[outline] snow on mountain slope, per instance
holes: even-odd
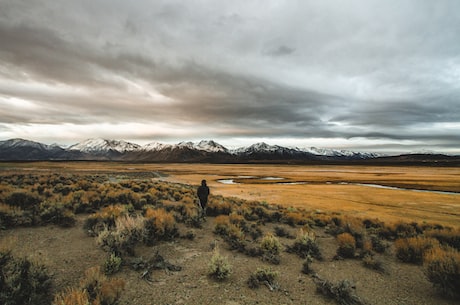
[[[228,149],[222,145],[212,140],[203,140],[194,146],[196,147],[197,149],[209,152],[221,152],[228,153]]]
[[[140,150],[142,146],[135,144],[121,140],[122,141],[116,140],[109,140],[98,138],[94,139],[89,139],[77,144],[70,146],[67,150],[74,150],[89,153],[99,153],[112,151],[116,151],[121,153]]]
[[[380,154],[364,152],[357,152],[345,150],[340,150],[321,148],[312,147],[308,147],[306,148],[297,148],[298,150],[316,155],[320,156],[339,157],[350,157],[369,158],[373,158],[381,156]]]
[[[45,150],[62,149],[60,146],[54,145],[49,145],[41,143],[23,139],[15,138],[16,139],[11,139],[3,141],[0,141],[0,148],[9,148],[7,149],[16,148],[27,148],[25,147],[33,148],[41,150]]]
[[[145,151],[160,151],[165,149],[169,149],[173,147],[173,145],[169,144],[162,143],[158,142],[152,142],[147,144],[142,147]]]

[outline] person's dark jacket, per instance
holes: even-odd
[[[200,201],[202,208],[205,208],[207,204],[209,193],[210,193],[209,188],[206,184],[205,180],[197,190],[197,195]]]

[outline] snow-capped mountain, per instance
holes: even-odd
[[[166,149],[171,149],[173,145],[169,144],[162,143],[158,142],[152,142],[143,146],[142,149],[146,151],[160,151]]]
[[[142,148],[140,145],[128,142],[121,140],[109,140],[98,138],[93,139],[88,139],[80,143],[78,143],[69,147],[68,150],[73,150],[88,153],[96,153],[117,152],[122,153],[136,151]]]
[[[181,142],[177,144],[168,144],[153,142],[143,146],[125,141],[100,139],[90,139],[65,148],[55,144],[50,145],[22,139],[11,139],[0,142],[0,160],[106,160],[136,162],[199,162],[222,163],[247,162],[287,162],[292,163],[329,162],[367,162],[383,164],[390,164],[394,163],[401,164],[443,164],[455,166],[460,165],[460,156],[448,156],[440,154],[433,155],[421,154],[411,154],[396,156],[385,156],[373,153],[358,152],[310,147],[306,148],[286,147],[261,142],[249,146],[231,150],[212,140],[204,140],[197,142]]]
[[[55,145],[49,145],[37,142],[21,139],[9,139],[11,140],[0,141],[0,160],[55,160],[65,158],[67,151],[63,148],[59,146]],[[80,157],[73,154],[72,154],[72,157]]]
[[[309,147],[305,148],[296,148],[297,150],[309,153],[320,156],[337,157],[359,158],[363,159],[370,158],[375,158],[381,156],[380,154],[375,153],[363,152],[359,152],[344,150],[339,150],[323,148]]]
[[[289,155],[294,155],[300,153],[302,153],[298,150],[294,149],[280,146],[276,145],[270,145],[266,143],[262,142],[261,142],[254,144],[247,147],[243,147],[233,150],[232,152],[237,155],[248,155],[260,153],[268,154]]]
[[[203,140],[196,144],[195,147],[196,148],[203,151],[212,152],[217,152],[228,153],[229,151],[227,148],[220,144],[212,140]]]

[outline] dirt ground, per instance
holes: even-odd
[[[292,253],[282,252],[280,265],[274,265],[229,249],[219,237],[212,233],[214,226],[214,218],[209,216],[202,229],[179,227],[182,234],[191,231],[196,235],[195,240],[179,239],[169,242],[162,242],[152,247],[141,246],[136,249],[136,256],[148,257],[157,252],[171,263],[181,266],[183,270],[174,272],[162,270],[153,271],[150,283],[141,277],[141,272],[135,271],[126,266],[114,276],[123,278],[127,283],[119,304],[141,305],[194,304],[225,304],[229,305],[258,304],[337,304],[332,300],[324,297],[316,292],[316,287],[311,276],[301,273],[303,260]],[[384,273],[365,268],[359,259],[333,260],[337,247],[335,239],[318,228],[316,232],[321,251],[324,257],[324,261],[313,261],[312,268],[320,277],[334,282],[347,279],[355,285],[356,294],[369,304],[380,305],[398,304],[411,305],[435,304],[440,305],[452,305],[458,303],[442,297],[425,278],[421,267],[398,262],[390,248],[386,254],[378,255],[385,269]],[[107,254],[97,246],[94,238],[87,236],[82,228],[85,216],[79,215],[77,225],[69,229],[52,226],[13,229],[0,232],[0,240],[12,239],[16,240],[14,250],[15,255],[31,256],[47,265],[53,276],[56,292],[77,285],[82,278],[86,269],[93,266],[102,266]],[[227,256],[233,270],[229,279],[222,282],[216,281],[208,276],[208,263],[212,255],[211,244],[217,244],[222,255]],[[269,267],[279,272],[279,290],[271,291],[264,286],[254,290],[249,288],[246,282],[249,277],[258,267]],[[283,245],[292,245],[292,239],[279,238]],[[273,232],[273,225],[262,226],[263,232]],[[295,229],[285,225],[286,230],[295,235]]]

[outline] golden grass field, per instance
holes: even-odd
[[[377,218],[385,222],[406,221],[437,223],[460,228],[460,168],[452,167],[417,167],[383,166],[279,165],[225,164],[140,164],[105,162],[38,162],[34,163],[0,163],[0,171],[40,171],[87,172],[119,172],[134,173],[155,172],[163,175],[162,180],[197,185],[203,178],[207,180],[213,194],[238,197],[243,199],[263,201],[269,203],[344,214],[351,214],[358,217]],[[371,184],[403,188],[405,189],[391,189],[374,187],[361,184]],[[225,184],[217,181],[221,179],[233,179],[238,184]],[[444,191],[448,193],[414,191],[416,190]],[[276,177],[277,179],[263,180],[264,177]]]

